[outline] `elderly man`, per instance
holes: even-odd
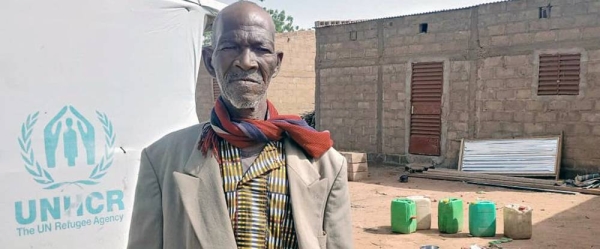
[[[279,115],[275,108],[265,97],[271,80],[280,69],[283,53],[274,51],[275,27],[270,15],[254,3],[241,1],[228,6],[219,13],[213,27],[213,47],[203,49],[203,59],[210,74],[218,80],[222,95],[215,103],[210,122],[193,126],[168,135],[143,150],[128,245],[129,249],[238,248],[352,248],[352,235],[346,161],[333,147],[329,132],[318,132],[307,125],[299,116]]]

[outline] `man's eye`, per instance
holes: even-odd
[[[270,53],[272,51],[270,49],[262,47],[259,47],[258,50],[259,51],[266,53]]]
[[[225,46],[221,47],[221,50],[230,50],[235,49],[235,46]]]

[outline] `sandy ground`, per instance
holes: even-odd
[[[479,198],[494,201],[500,207],[509,204],[524,204],[533,207],[533,239],[523,240],[502,244],[503,249],[524,248],[562,248],[566,249],[587,248],[600,248],[600,197],[589,195],[570,195],[522,191],[472,185],[467,183],[410,178],[408,183],[399,183],[397,179],[402,169],[396,167],[370,166],[370,178],[361,182],[349,182],[351,194],[353,226],[355,247],[359,249],[368,248],[396,248],[417,249],[423,245],[436,245],[443,249],[458,249],[475,244],[483,246],[495,238],[473,238],[468,235],[468,202],[475,201]],[[422,231],[407,235],[390,233],[390,204],[392,199],[409,195],[427,195],[433,200],[439,200],[446,197],[460,197],[465,203],[465,225],[461,233],[452,235],[440,234],[437,229],[437,202],[432,203],[432,230]],[[502,208],[497,211],[497,239],[502,238],[503,228]]]

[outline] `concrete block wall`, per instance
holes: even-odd
[[[302,114],[314,110],[315,100],[315,68],[316,44],[315,31],[297,31],[299,32],[280,33],[276,34],[276,40],[275,44],[276,50],[284,52],[283,62],[279,74],[271,81],[268,92],[268,98],[277,108],[281,114]],[[199,120],[208,120],[210,113],[214,104],[214,100],[212,88],[212,79],[202,64],[198,78],[196,88],[196,110]]]
[[[410,98],[411,66],[413,62],[420,62],[411,60],[400,64],[391,64],[382,66],[383,70],[382,79],[383,83],[382,100],[382,154],[408,154],[410,118],[410,109],[411,105]],[[445,110],[442,114],[442,119],[444,122],[442,130],[442,136],[446,138],[441,146],[459,146],[454,140],[468,136],[469,106],[469,79],[471,71],[471,66],[469,61],[449,61],[448,58],[452,55],[442,55],[437,57],[424,59],[424,61],[440,61],[445,63],[447,71],[445,81],[449,83],[444,85],[443,104]],[[453,157],[454,152],[451,148],[445,147],[442,150],[447,157]]]
[[[353,24],[325,27],[317,30],[317,55],[316,62],[319,68],[329,68],[352,67],[375,64],[376,60],[379,56],[378,49],[378,35],[377,22],[371,21]],[[356,35],[356,40],[351,41],[351,34],[354,31]]]
[[[533,55],[518,55],[514,56],[486,57],[478,71],[479,78],[478,82],[479,96],[477,100],[477,117],[476,136],[482,138],[500,138],[527,135],[540,135],[534,133],[545,133],[544,127],[536,126],[536,121],[551,122],[558,121],[549,119],[544,112],[543,103],[532,99],[535,94],[532,89],[533,61]]]
[[[212,78],[206,69],[202,61],[200,64],[199,74],[196,83],[195,94],[196,112],[199,122],[206,122],[210,120],[210,113],[214,105],[214,98],[213,93]]]
[[[408,149],[407,116],[410,112],[410,79],[408,78],[415,55],[426,55],[432,60],[449,62],[454,58],[463,58],[467,56],[466,50],[470,39],[470,24],[461,20],[471,17],[471,10],[458,10],[440,14],[431,14],[419,16],[411,16],[327,27],[317,29],[317,112],[319,129],[331,130],[337,147],[341,149],[399,155],[406,154]],[[421,33],[418,26],[422,23],[428,23],[428,33]],[[361,138],[356,138],[356,131],[365,130]],[[468,75],[451,75],[468,81]],[[356,40],[351,39],[352,32],[357,32]]]
[[[413,55],[417,55],[421,56],[428,55],[437,56],[440,54],[463,54],[468,48],[470,34],[470,10],[457,10],[432,14],[427,14],[380,20],[383,27],[383,53],[385,64],[399,61],[405,61]],[[420,24],[427,23],[428,27],[427,33],[420,33]]]
[[[284,55],[281,71],[272,81],[268,91],[268,98],[277,107],[279,112],[283,114],[302,114],[314,110],[315,90],[315,69],[316,43],[314,31],[297,31],[299,32],[277,33],[275,46],[278,51],[282,51]]]
[[[600,155],[592,151],[600,145],[600,134],[592,132],[600,123],[600,110],[595,107],[600,101],[600,85],[598,55],[600,32],[600,2],[593,0],[569,1],[554,1],[530,0],[506,2],[479,7],[479,21],[478,26],[481,51],[486,56],[479,59],[477,87],[479,95],[476,101],[477,113],[476,138],[505,137],[526,137],[564,134],[564,144],[562,156],[563,172],[574,173],[597,172],[600,168]],[[537,96],[537,78],[539,62],[539,53],[578,53],[582,54],[581,69],[580,94],[576,96]],[[538,7],[552,5],[550,19],[539,19]]]
[[[464,113],[455,116],[449,110],[443,114],[449,118],[463,119],[468,111],[467,86],[469,80],[471,64],[466,60],[471,36],[470,21],[472,11],[467,9],[431,14],[386,19],[317,29],[317,116],[319,129],[331,130],[337,147],[341,149],[392,155],[391,161],[406,161],[403,155],[408,154],[408,145],[410,118],[410,86],[411,66],[413,62],[437,61],[446,63],[445,68],[454,69],[448,72],[446,81],[456,80],[456,85],[445,87],[461,88],[456,94],[446,91],[443,98],[447,101],[452,98],[462,100],[450,106]],[[361,119],[367,119],[368,129],[364,137],[357,139],[351,130],[364,130],[360,128],[351,126],[356,122],[362,123]],[[449,132],[454,138],[465,133],[466,123],[462,125],[451,126],[444,130],[444,135]],[[361,103],[364,108],[368,105],[369,112],[362,114],[359,108],[352,107]],[[428,23],[428,33],[420,33],[421,23]],[[356,98],[347,99],[339,94],[350,96],[360,93]],[[357,33],[357,39],[353,41],[350,37],[352,31]],[[370,74],[365,75],[361,68],[365,68]],[[361,113],[357,118],[355,112]]]
[[[476,71],[472,62],[460,60],[450,62],[451,65],[448,70],[450,71],[449,87],[443,89],[450,101],[443,103],[449,105],[447,110],[443,110],[442,123],[447,123],[448,131],[446,134],[442,134],[442,137],[446,136],[446,143],[441,146],[445,147],[443,156],[451,163],[458,161],[456,150],[457,152],[460,148],[460,139],[470,137],[469,131],[472,126],[469,122],[472,117],[474,112],[470,103],[472,95],[470,85],[471,73]]]
[[[449,167],[456,167],[461,138],[489,138],[557,135],[564,132],[563,163],[564,173],[582,173],[600,170],[600,158],[592,150],[600,145],[600,42],[600,0],[516,0],[477,6],[472,8],[411,16],[384,19],[317,29],[317,123],[322,128],[332,130],[335,135],[337,147],[397,158],[402,162],[411,162],[414,156],[408,154],[410,119],[410,66],[413,61],[444,61],[448,83],[444,87],[443,103],[442,156],[434,159]],[[537,96],[537,73],[540,53],[570,53],[582,53],[580,96]],[[376,106],[370,114],[358,118],[375,118],[375,131],[369,130],[369,135],[375,134],[376,145],[352,138],[352,121],[345,122],[344,127],[339,131],[341,120],[353,119],[345,114],[356,112],[360,108],[349,109],[336,101],[332,96],[361,94],[367,88],[369,95],[377,97],[368,104]],[[364,67],[368,68],[374,78],[363,83],[351,82],[354,91],[346,85],[355,73],[368,78],[355,70]],[[549,19],[539,19],[539,7],[553,5]],[[428,34],[419,34],[419,23],[428,23]],[[351,30],[364,35],[355,41],[348,39]],[[369,85],[362,88],[355,88],[359,85]]]
[[[320,93],[320,99],[323,103],[320,107],[319,115],[323,117],[320,123],[319,129],[328,130],[331,132],[336,148],[347,151],[374,151],[377,147],[377,95],[376,82],[377,67],[369,66],[371,67],[348,67],[341,69],[324,69],[320,71],[321,78]]]
[[[377,131],[378,67],[373,65],[378,57],[377,23],[366,22],[364,23],[340,26],[326,27],[328,31],[325,35],[317,35],[317,54],[316,63],[320,65],[328,65],[317,71],[317,88],[316,103],[317,115],[322,117],[316,124],[318,129],[330,131],[334,140],[334,146],[339,150],[365,152],[377,150]],[[352,32],[356,32],[356,40],[349,43]]]
[[[600,146],[600,50],[582,51],[582,74],[584,75],[579,96],[537,96],[535,88],[535,72],[537,67],[534,55],[501,56],[486,58],[480,71],[489,70],[493,73],[483,75],[478,83],[481,88],[481,97],[478,101],[477,137],[484,138],[495,137],[499,138],[514,137],[525,137],[555,135],[564,134],[563,161],[563,168],[579,173],[592,172],[600,169],[600,155],[594,151]],[[511,73],[503,74],[506,70]]]
[[[581,40],[600,37],[600,24],[598,20],[598,9],[600,9],[600,2],[593,0],[570,1],[566,0],[557,1],[541,0],[520,0],[486,5],[479,7],[479,22],[480,46],[485,47],[491,47],[524,46],[523,49],[530,49],[533,43],[537,46],[564,47],[565,42]],[[539,7],[552,5],[550,18],[544,19],[539,18]]]
[[[407,127],[406,121],[408,121],[407,112],[407,107],[409,98],[406,79],[410,67],[405,63],[401,64],[391,64],[382,66],[383,70],[382,78],[383,86],[383,94],[382,105],[383,113],[382,122],[382,153],[387,154],[403,154],[398,151],[406,151],[408,147],[406,142],[407,134],[406,135]]]

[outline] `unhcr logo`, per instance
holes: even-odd
[[[34,113],[29,115],[21,127],[21,133],[18,139],[21,150],[21,155],[25,164],[25,168],[37,183],[43,185],[45,189],[55,189],[63,186],[72,184],[79,185],[96,185],[100,179],[105,176],[108,170],[112,166],[114,153],[113,151],[116,135],[113,130],[113,126],[111,122],[104,113],[96,112],[98,120],[104,133],[104,154],[99,162],[96,165],[96,146],[95,127],[78,111],[72,106],[64,106],[45,126],[43,132],[46,168],[42,166],[35,156],[34,150],[32,148],[32,134],[38,119],[39,112]],[[93,167],[87,178],[70,181],[56,182],[49,170],[57,167],[57,149],[61,140],[63,143],[63,152],[62,156],[66,159],[68,168],[76,166],[76,160],[82,156],[85,157],[85,164]],[[80,156],[78,145],[80,141],[83,145],[86,154]],[[67,111],[76,119],[76,126],[73,117],[67,117]]]
[[[108,172],[113,164],[116,135],[112,123],[105,113],[97,111],[93,119],[85,116],[72,106],[65,106],[48,121],[43,126],[43,130],[38,128],[39,112],[31,113],[22,124],[20,133],[18,137],[18,143],[26,172],[31,176],[33,181],[46,190],[63,189],[71,187],[81,190],[90,185],[97,185]],[[38,199],[33,199],[15,202],[15,218],[18,224],[23,226],[17,228],[18,236],[24,236],[61,230],[79,229],[83,227],[123,221],[123,214],[116,215],[113,213],[124,210],[123,195],[123,190],[110,190],[106,191]],[[43,150],[44,154],[35,152],[34,148]],[[92,218],[84,218],[88,215],[96,215]]]

